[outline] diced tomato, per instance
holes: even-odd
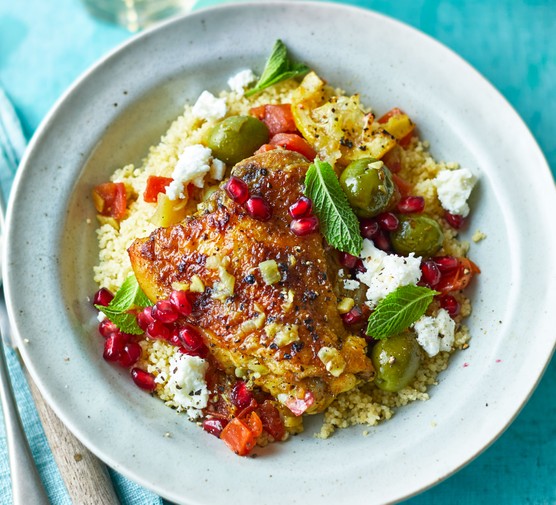
[[[304,138],[297,134],[287,133],[279,133],[271,137],[270,144],[282,147],[288,150],[297,152],[305,156],[308,160],[313,161],[316,155],[315,151],[309,143]]]
[[[264,144],[253,154],[258,154],[274,150],[278,148],[278,146],[269,144]]]
[[[396,185],[400,193],[401,197],[405,197],[410,195],[412,191],[413,187],[411,184],[404,179],[399,176],[395,173],[393,173],[392,176],[393,181]]]
[[[386,153],[382,158],[382,160],[388,169],[393,173],[398,173],[401,169],[401,149],[397,146]]]
[[[143,195],[144,201],[148,203],[157,203],[158,193],[165,193],[166,187],[170,185],[173,180],[172,178],[157,176],[149,176],[147,180],[146,188]]]
[[[440,281],[434,287],[435,290],[445,293],[462,290],[467,286],[475,274],[480,274],[480,268],[470,260],[466,258],[456,258],[458,261],[458,265],[451,270],[443,272],[442,273]]]
[[[274,439],[278,441],[282,440],[285,434],[285,429],[279,412],[271,400],[265,400],[258,408],[264,430],[270,434]]]
[[[243,421],[237,417],[231,420],[223,429],[220,437],[232,451],[241,456],[247,455],[255,447],[257,439],[262,434],[262,423],[259,417],[255,412],[251,412]]]
[[[271,137],[278,133],[292,133],[298,131],[291,110],[291,104],[283,104],[273,105],[269,104],[250,109],[250,113],[258,119],[265,123],[269,130],[269,133]]]
[[[111,217],[117,220],[121,220],[125,215],[127,204],[127,196],[125,184],[120,182],[106,182],[95,187],[92,194],[95,207],[98,213],[102,215]]]

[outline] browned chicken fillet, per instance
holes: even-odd
[[[220,189],[213,194],[203,210],[174,226],[155,230],[148,238],[136,240],[128,250],[137,281],[152,301],[168,297],[176,283],[193,283],[205,290],[195,298],[193,314],[184,319],[199,328],[213,356],[221,368],[230,374],[239,373],[295,411],[296,401],[309,413],[322,412],[340,392],[348,390],[372,374],[372,365],[366,354],[366,340],[347,332],[337,309],[338,300],[331,281],[336,275],[330,272],[322,236],[318,233],[298,237],[291,232],[288,209],[302,194],[302,186],[309,163],[299,154],[282,150],[275,150],[245,159],[233,168],[232,174],[248,183],[251,195],[261,195],[272,206],[272,218],[264,222],[250,217],[243,206],[230,199],[225,190]],[[259,263],[275,259],[282,279],[268,286],[262,278]]]

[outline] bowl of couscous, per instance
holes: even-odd
[[[541,221],[554,212],[554,190],[542,153],[518,116],[481,76],[445,47],[404,25],[371,12],[332,4],[272,2],[222,6],[173,20],[139,35],[97,64],[66,93],[39,129],[22,164],[9,208],[5,279],[10,311],[23,358],[41,390],[61,418],[89,448],[110,466],[175,503],[218,503],[230,501],[390,503],[415,494],[451,475],[487,447],[510,423],[534,389],[555,347],[549,308],[556,294],[544,272],[554,269],[554,238],[542,232]],[[523,181],[518,172],[522,166],[533,166],[537,176]],[[513,126],[500,132],[499,122]]]

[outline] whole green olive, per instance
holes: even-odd
[[[212,151],[214,156],[228,164],[233,165],[250,156],[262,145],[268,142],[269,138],[269,131],[266,125],[261,121],[251,116],[231,116],[218,123],[208,132],[207,145]]]
[[[397,229],[390,234],[391,243],[395,252],[402,255],[407,255],[412,252],[419,256],[427,257],[432,256],[439,251],[442,246],[444,237],[441,227],[435,220],[426,215],[421,214],[405,215],[399,216],[399,225]]]
[[[411,332],[407,331],[390,337],[376,343],[371,351],[371,360],[376,372],[375,384],[384,391],[395,392],[399,391],[405,387],[412,381],[415,376],[420,364],[420,357],[418,345],[414,335]]]
[[[340,177],[340,183],[356,215],[363,218],[370,218],[394,207],[399,199],[399,193],[393,181],[391,172],[383,163],[372,158],[364,158],[352,162],[344,169]]]

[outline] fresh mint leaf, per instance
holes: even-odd
[[[310,165],[305,178],[305,195],[312,200],[315,213],[319,217],[321,231],[329,244],[339,250],[357,256],[361,253],[362,246],[362,239],[359,229],[359,221],[350,206],[346,196],[340,185],[337,177],[332,167],[329,163],[316,159],[314,163]]]
[[[245,93],[246,97],[256,94],[271,86],[288,79],[306,74],[310,70],[306,65],[294,62],[289,59],[286,46],[279,38],[276,42],[268,59],[262,74],[255,86]]]
[[[142,290],[137,281],[135,276],[131,274],[123,283],[108,306],[98,305],[94,305],[97,309],[105,314],[107,318],[111,321],[121,330],[126,333],[135,334],[141,334],[143,332],[137,323],[135,315],[128,312],[134,308],[142,308],[152,305],[152,303]]]
[[[438,292],[425,287],[413,285],[409,285],[399,287],[380,301],[368,321],[367,334],[375,339],[380,340],[399,333],[407,328],[421,317],[426,311],[435,296]]]

